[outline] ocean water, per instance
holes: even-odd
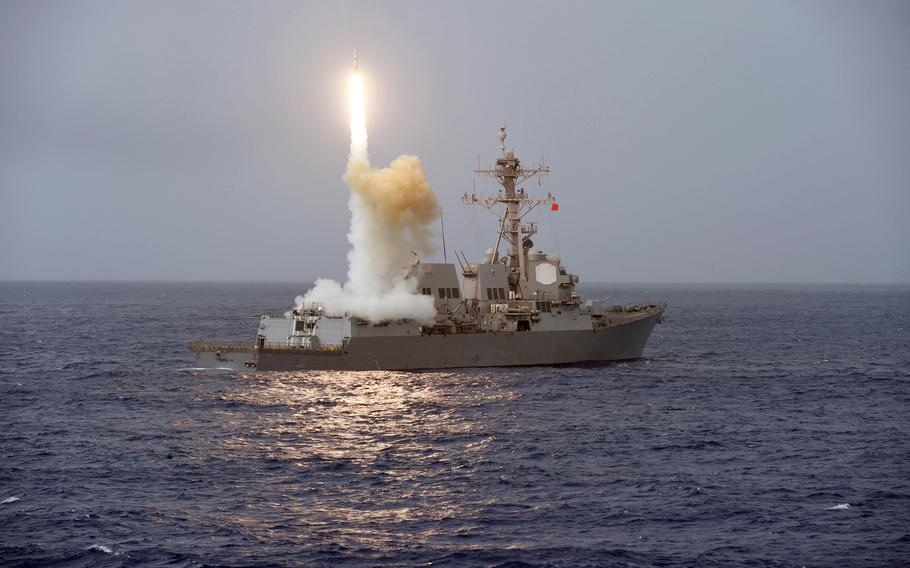
[[[416,373],[362,372],[236,374],[194,371],[184,342],[193,338],[250,339],[260,310],[286,307],[303,287],[273,284],[120,284],[0,283],[0,565],[7,566],[765,566],[907,566],[910,558],[910,288],[871,286],[656,286],[588,287],[585,294],[623,302],[669,300],[666,322],[656,328],[643,360],[592,367],[465,369]]]

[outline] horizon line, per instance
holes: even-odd
[[[0,283],[12,283],[105,284],[303,284],[312,285],[316,279],[310,280],[281,280],[211,279],[40,279],[18,278],[0,278]],[[910,281],[804,281],[800,280],[792,281],[710,281],[680,280],[676,281],[638,280],[592,280],[577,284],[581,287],[588,285],[692,285],[696,286],[715,285],[762,285],[771,286],[794,285],[870,285],[893,286],[910,286]]]

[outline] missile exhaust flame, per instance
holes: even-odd
[[[349,96],[350,98],[350,123],[351,135],[350,158],[368,160],[367,149],[367,135],[365,113],[365,100],[363,88],[363,79],[356,67],[350,78]]]

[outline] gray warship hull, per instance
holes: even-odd
[[[543,366],[632,360],[641,358],[652,329],[661,319],[666,305],[654,305],[611,325],[597,329],[519,332],[483,332],[458,334],[354,336],[340,349],[316,349],[297,347],[260,348],[250,342],[195,341],[190,344],[197,367],[237,371],[360,370],[416,370],[470,367]]]

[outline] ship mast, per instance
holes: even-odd
[[[524,169],[512,150],[507,151],[505,146],[506,134],[505,127],[500,127],[499,132],[501,155],[492,168],[475,170],[475,174],[491,178],[498,182],[502,188],[495,196],[479,196],[475,193],[463,195],[463,203],[474,205],[482,205],[495,214],[500,220],[499,234],[494,249],[493,262],[499,261],[499,242],[504,239],[510,244],[510,251],[508,257],[509,283],[518,298],[522,298],[527,287],[526,254],[532,243],[528,237],[537,232],[537,222],[521,223],[522,218],[542,203],[552,203],[556,200],[550,192],[544,197],[529,196],[519,185],[534,176],[538,176],[538,183],[542,174],[549,174],[549,166],[539,165]],[[506,206],[501,214],[494,210],[500,203]]]

